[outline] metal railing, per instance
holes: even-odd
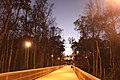
[[[79,80],[102,80],[98,78],[82,70],[74,66],[72,66],[74,71],[76,74]]]
[[[12,72],[2,73],[0,75],[0,80],[34,80],[35,79],[43,76],[50,73],[51,72],[52,72],[63,67],[63,65],[59,66],[55,66],[43,68],[34,69],[19,71]]]

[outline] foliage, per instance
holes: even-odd
[[[101,7],[101,5],[97,3],[99,2],[93,3],[95,2],[90,1],[87,6],[87,14],[83,16],[80,16],[74,23],[76,27],[75,30],[79,31],[80,33],[80,38],[78,42],[74,41],[72,43],[72,50],[73,48],[74,52],[76,54],[75,58],[78,60],[74,60],[77,62],[76,65],[77,66],[84,69],[92,74],[93,74],[103,79],[108,80],[118,80],[118,76],[120,75],[116,74],[120,71],[117,68],[116,70],[117,66],[119,69],[120,61],[120,57],[119,53],[120,51],[118,49],[120,48],[119,43],[120,40],[119,37],[120,30],[119,32],[120,26],[120,21],[119,23],[120,17],[120,13],[119,15],[120,8],[114,6],[108,5],[105,7]],[[80,52],[77,54],[76,50]],[[87,63],[88,61],[88,64],[87,65],[85,64],[83,63]],[[85,59],[85,58],[87,58],[86,62]],[[84,59],[84,62],[80,62],[83,61]],[[85,67],[87,66],[87,68]]]
[[[64,41],[61,36],[62,29],[56,27],[55,18],[52,17],[52,9],[54,5],[55,4],[48,3],[48,1],[46,0],[34,0],[36,1],[30,0],[0,0],[0,72],[5,72],[18,70],[27,69],[50,66],[52,65],[52,61],[51,54],[55,54],[53,55],[58,57],[62,58],[62,53],[64,50]],[[25,41],[30,41],[32,45],[28,48],[25,47]],[[57,63],[56,60],[54,60],[54,63]],[[59,64],[55,64],[55,65],[59,65],[60,63]]]

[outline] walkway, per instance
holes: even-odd
[[[71,67],[72,66],[66,66],[64,67],[49,74],[35,80],[78,80],[78,79],[76,75]]]

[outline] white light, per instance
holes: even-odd
[[[67,45],[64,52],[66,57],[66,55],[71,55],[73,52],[72,48],[71,50],[71,45]]]
[[[57,59],[60,60],[60,58]]]
[[[76,51],[77,54],[79,54],[79,51]]]
[[[88,58],[86,55],[85,58]]]
[[[27,41],[26,40],[25,45],[28,49],[31,45],[31,42]]]
[[[50,56],[53,58],[53,55]]]

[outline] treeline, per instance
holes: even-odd
[[[75,30],[79,31],[80,35],[80,38],[78,42],[73,39],[74,38],[69,39],[69,40],[72,45],[73,46],[71,46],[74,51],[75,58],[74,59],[75,65],[84,70],[102,79],[103,80],[119,80],[120,74],[119,75],[120,71],[120,7],[114,4],[101,5],[99,1],[95,2],[90,1],[87,6],[85,15],[81,15],[74,23],[76,27],[75,26]]]
[[[38,68],[55,65],[59,65],[61,61],[63,55],[62,53],[64,50],[64,40],[61,35],[62,29],[58,28],[56,25],[55,19],[52,15],[52,12],[53,4],[48,2],[47,0],[0,0],[0,72],[7,72],[11,71],[27,69]],[[32,44],[31,45],[28,49],[28,47],[25,47],[25,42],[28,41]]]

